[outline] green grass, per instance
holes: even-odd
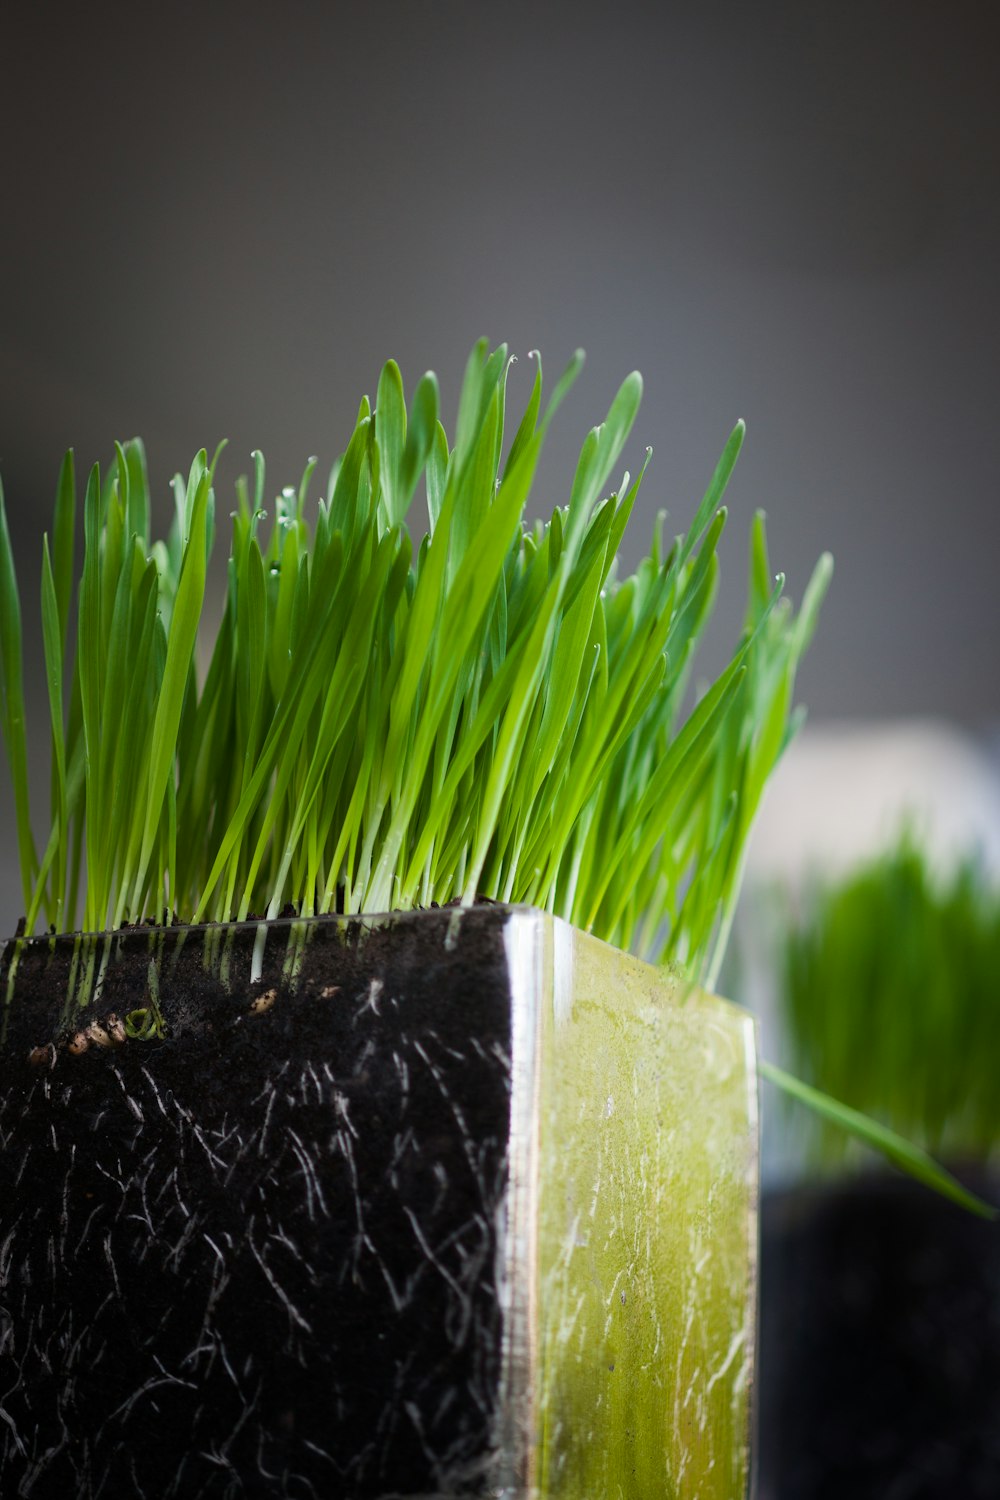
[[[59,477],[52,537],[42,548],[42,611],[52,768],[47,837],[39,855],[29,807],[19,604],[12,551],[0,495],[0,719],[12,774],[27,928],[100,932],[143,921],[220,922],[260,915],[372,912],[483,898],[534,905],[713,987],[736,906],[747,842],[764,787],[801,719],[792,709],[793,681],[833,568],[822,556],[795,612],[770,567],[762,512],[751,523],[745,628],[725,669],[689,702],[693,657],[716,598],[726,488],[743,441],[742,423],[732,431],[687,532],[665,540],[662,514],[635,575],[618,578],[615,558],[647,470],[648,449],[634,478],[620,466],[642,396],[638,373],[624,380],[603,423],[587,433],[571,483],[547,521],[526,521],[545,433],[583,364],[578,353],[544,403],[540,360],[513,438],[506,391],[511,360],[479,341],[467,362],[453,441],[440,423],[437,380],[425,374],[407,406],[398,366],[387,363],[309,520],[312,459],[298,486],[269,499],[262,455],[236,491],[221,623],[211,643],[203,627],[208,562],[216,536],[215,465],[203,450],[173,486],[175,516],[166,542],[152,539],[146,457],[138,439],[118,447],[108,472],[91,469],[84,492],[84,554],[73,608],[76,481],[70,453]],[[420,490],[429,527],[416,543],[408,522]],[[95,954],[90,949],[79,990],[82,1004],[92,996]],[[881,1147],[905,1159],[907,1144],[883,1132]]]
[[[783,1006],[798,1069],[816,1085],[905,1134],[937,1155],[986,1160],[1000,1143],[1000,895],[972,859],[946,879],[938,878],[910,835],[837,886],[818,886],[810,894],[802,921],[788,931],[783,958]],[[841,1132],[824,1129],[813,1144],[821,1158],[841,1159],[845,1147]]]
[[[577,356],[544,405],[540,364],[512,441],[506,395],[508,353],[478,344],[468,362],[453,443],[440,425],[435,377],[420,380],[407,410],[399,369],[389,362],[309,520],[310,463],[299,487],[270,500],[260,454],[233,512],[224,612],[210,652],[204,634],[206,571],[216,532],[213,468],[203,451],[174,487],[175,519],[166,543],[152,540],[145,458],[138,440],[118,448],[109,473],[90,472],[84,498],[84,553],[70,648],[75,490],[72,454],[62,467],[53,532],[42,557],[42,624],[49,689],[52,786],[47,842],[38,856],[28,807],[19,614],[9,538],[0,532],[4,733],[12,766],[27,924],[99,931],[146,919],[225,920],[278,912],[290,901],[300,913],[395,909],[482,896],[542,906],[615,943],[712,980],[733,908],[746,840],[766,781],[795,727],[790,715],[793,679],[831,569],[823,558],[796,615],[769,568],[762,515],[753,520],[746,629],[728,665],[683,717],[692,659],[715,598],[726,486],[743,440],[742,424],[732,432],[689,531],[665,543],[660,522],[635,576],[617,579],[614,560],[646,470],[647,454],[635,479],[618,467],[640,403],[641,378],[628,376],[603,423],[587,434],[567,498],[544,523],[526,523],[537,461],[550,421],[581,366]],[[418,542],[407,524],[420,486],[430,525]]]

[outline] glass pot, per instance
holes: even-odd
[[[747,1492],[756,1310],[758,1129],[754,1026],[750,1016],[533,909],[484,904],[363,918],[342,917],[11,940],[0,961],[0,997],[6,995],[0,1081],[0,1491],[29,1497],[373,1497],[486,1496],[546,1500],[733,1500]]]

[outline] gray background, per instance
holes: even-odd
[[[740,625],[746,531],[756,505],[769,511],[772,557],[796,599],[820,550],[832,549],[838,568],[818,638],[799,680],[814,717],[941,714],[987,734],[999,711],[996,457],[1000,126],[996,100],[997,10],[988,4],[860,3],[745,6],[382,4],[360,8],[286,3],[170,5],[151,19],[140,6],[5,6],[1,22],[0,465],[22,578],[38,797],[47,783],[36,574],[62,449],[74,444],[80,468],[109,454],[113,438],[143,434],[166,517],[166,480],[203,445],[230,438],[220,480],[224,492],[260,445],[275,484],[294,481],[312,452],[326,465],[346,441],[358,399],[391,353],[410,388],[426,366],[439,371],[449,424],[466,351],[481,332],[523,356],[510,385],[516,399],[528,390],[526,352],[540,346],[550,379],[579,344],[589,365],[550,440],[538,507],[565,499],[578,444],[630,367],[644,371],[647,392],[629,457],[656,450],[624,561],[635,562],[660,505],[685,524],[735,417],[745,417],[750,434],[732,491],[723,591],[705,662],[714,665]],[[20,910],[6,781],[0,794],[0,929],[9,930]]]

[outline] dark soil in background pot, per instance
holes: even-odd
[[[1000,1225],[978,1219],[906,1179],[874,1176],[831,1186],[765,1194],[762,1205],[759,1500],[996,1500],[1000,1495]],[[990,1202],[1000,1202],[1000,1180],[962,1171],[962,1180]]]
[[[273,924],[261,983],[229,992],[203,967],[203,935],[192,931],[176,957],[176,930],[126,935],[94,1014],[102,1018],[147,1004],[150,952],[161,951],[159,987],[167,1038],[45,1051],[66,992],[72,943],[32,943],[20,955],[0,1079],[0,1495],[45,1500],[288,1496],[310,1500],[485,1492],[499,1398],[501,1335],[497,1265],[506,1182],[509,1115],[510,1003],[502,934],[504,912],[425,912],[373,930],[337,919],[313,927],[295,994],[281,984],[289,925]],[[247,975],[255,928],[237,937],[232,972]]]

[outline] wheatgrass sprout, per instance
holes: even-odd
[[[893,1127],[936,1154],[958,1159],[988,1160],[1000,1143],[1000,892],[972,857],[951,873],[936,872],[909,831],[893,847],[837,884],[819,883],[807,894],[801,919],[786,932],[783,949],[783,1008],[797,1066],[813,1084]],[[841,1159],[845,1145],[841,1132],[825,1129],[814,1141],[820,1159]]]
[[[4,734],[13,775],[27,924],[100,931],[149,919],[223,922],[259,914],[380,911],[483,897],[534,904],[702,979],[714,977],[735,899],[746,840],[765,782],[789,739],[792,685],[831,567],[823,558],[796,616],[769,571],[762,515],[753,524],[747,627],[728,666],[682,719],[691,659],[715,598],[726,486],[744,435],[733,431],[689,532],[664,545],[659,522],[650,551],[632,578],[615,579],[615,557],[647,467],[611,487],[640,402],[641,378],[631,375],[583,446],[568,498],[545,523],[525,524],[537,460],[550,420],[582,364],[577,355],[544,407],[541,366],[506,456],[508,351],[478,344],[468,361],[453,444],[439,421],[437,380],[424,376],[407,410],[398,366],[388,362],[310,521],[306,497],[314,465],[270,506],[261,455],[233,513],[225,606],[203,683],[194,671],[215,522],[213,468],[203,451],[174,489],[175,515],[167,543],[151,541],[149,485],[141,442],[119,446],[104,482],[95,466],[86,483],[75,653],[69,654],[75,490],[72,454],[60,474],[52,544],[43,545],[42,618],[51,723],[52,791],[47,844],[39,857],[29,816],[17,589],[5,521],[0,536]],[[415,546],[406,521],[422,481],[430,528]]]

